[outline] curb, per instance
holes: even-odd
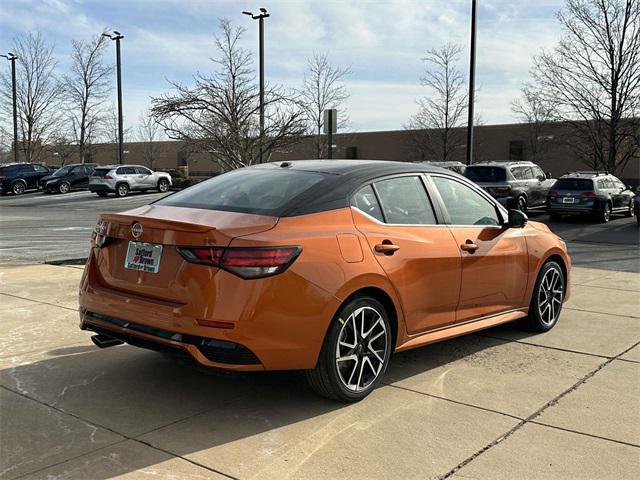
[[[85,265],[87,261],[88,257],[83,257],[85,258],[77,258],[58,260],[45,261],[44,264],[51,265]]]

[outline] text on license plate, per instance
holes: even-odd
[[[152,273],[157,273],[159,269],[163,245],[160,245],[141,242],[129,241],[124,268]]]
[[[563,199],[563,203],[574,203],[575,201],[576,200],[572,197],[564,197]]]

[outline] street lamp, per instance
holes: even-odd
[[[123,127],[122,104],[122,95],[121,72],[121,61],[120,40],[125,37],[119,32],[114,30],[112,34],[106,32],[102,34],[103,37],[107,37],[116,42],[116,56],[117,78],[118,113],[118,163],[123,164]]]
[[[266,9],[261,6],[259,14],[255,15],[252,12],[246,11],[241,12],[255,20],[259,20],[259,48],[260,90],[260,127],[259,150],[259,163],[262,163],[263,159],[263,148],[264,126],[264,19],[270,16]]]
[[[13,130],[14,136],[13,140],[14,160],[17,164],[18,160],[18,146],[17,113],[17,105],[16,82],[16,71],[15,62],[19,57],[13,53],[10,52],[6,55],[0,55],[0,56],[5,58],[11,62],[12,74],[12,91],[13,113]]]
[[[473,158],[474,108],[475,73],[476,53],[476,0],[472,0],[471,28],[470,43],[470,65],[469,82],[468,105],[467,145],[466,156],[466,165],[471,165]]]

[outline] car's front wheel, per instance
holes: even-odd
[[[559,264],[554,261],[548,261],[542,268],[536,281],[533,292],[528,315],[523,321],[527,329],[536,332],[544,332],[550,330],[557,322],[562,308],[565,292],[565,279],[563,271]]]
[[[164,179],[161,179],[158,183],[158,188],[159,192],[163,193],[167,192],[169,188],[169,184],[168,180]]]
[[[306,372],[307,382],[315,392],[328,398],[344,402],[355,402],[364,398],[377,386],[385,372],[393,349],[393,337],[386,309],[375,299],[368,296],[359,296],[344,304],[334,319],[325,338],[316,367]]]
[[[125,197],[128,195],[129,191],[129,187],[126,183],[122,183],[117,185],[116,190],[116,196],[121,197]]]
[[[610,221],[612,210],[611,204],[607,202],[603,207],[602,211],[599,213],[599,217],[598,218],[601,224],[602,223],[607,223]]]
[[[635,215],[634,204],[634,200],[632,199],[629,201],[627,213],[626,211],[625,214],[628,217],[632,217]]]

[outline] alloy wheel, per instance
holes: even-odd
[[[119,185],[117,191],[118,189],[118,194],[121,198],[122,197],[126,196],[128,192],[128,188],[126,185],[122,184],[123,185]]]
[[[339,333],[336,349],[336,366],[339,377],[344,387],[353,392],[360,392],[367,389],[377,378],[383,369],[389,346],[388,331],[380,313],[372,307],[367,306],[356,309],[345,321],[341,320],[342,326]]]
[[[543,323],[547,325],[553,324],[559,316],[562,304],[564,291],[564,280],[562,272],[555,268],[550,268],[545,274],[539,286],[538,297],[538,309],[540,318]]]
[[[20,180],[13,185],[12,190],[15,195],[20,195],[25,192],[25,187],[23,183]]]
[[[518,200],[518,209],[524,213],[528,212],[527,211],[527,202],[526,198],[522,197],[519,197]]]
[[[611,206],[608,204],[606,204],[603,211],[603,218],[602,216],[604,223],[605,223],[609,222],[611,215]]]
[[[61,194],[65,194],[69,192],[70,190],[70,186],[68,183],[64,182],[62,183],[61,183],[59,187],[59,191]]]
[[[159,190],[161,193],[165,193],[168,189],[168,182],[164,181],[160,181],[159,186]]]

